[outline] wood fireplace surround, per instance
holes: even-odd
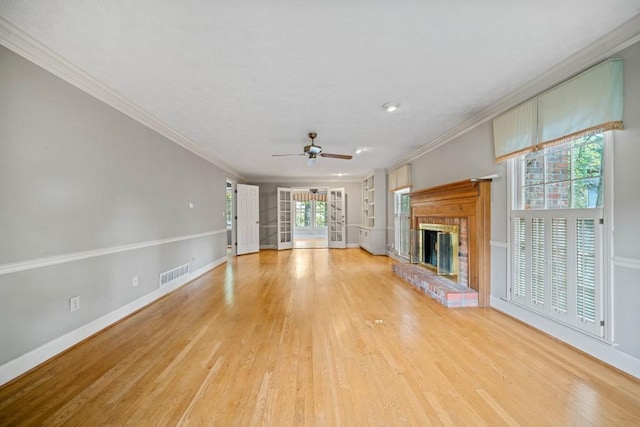
[[[420,223],[431,223],[435,222],[443,224],[459,223],[465,225],[466,236],[461,237],[460,253],[462,257],[466,258],[465,267],[467,271],[460,271],[461,275],[466,276],[466,285],[478,292],[478,306],[483,307],[489,306],[490,286],[490,222],[491,179],[475,179],[456,182],[416,191],[410,193],[411,223],[411,230],[417,230]]]

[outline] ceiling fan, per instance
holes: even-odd
[[[338,154],[322,153],[322,147],[318,145],[315,145],[314,140],[317,136],[317,133],[311,132],[307,135],[311,140],[311,144],[304,147],[303,153],[299,154],[275,154],[271,157],[290,156],[306,156],[308,159],[308,164],[310,165],[314,164],[316,159],[318,155],[321,157],[341,159],[349,160],[353,158],[351,155]]]

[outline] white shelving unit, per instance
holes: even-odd
[[[386,253],[386,220],[385,216],[386,208],[386,177],[384,169],[376,169],[372,175],[368,176],[363,180],[362,187],[362,224],[359,230],[359,243],[362,248],[376,255],[382,255]]]

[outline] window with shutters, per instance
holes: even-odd
[[[594,335],[603,336],[602,279],[602,224],[604,199],[603,156],[604,134],[596,134],[522,156],[513,160],[514,208],[511,212],[511,299],[533,310]]]

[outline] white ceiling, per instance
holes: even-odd
[[[348,178],[362,176],[372,169],[391,166],[499,100],[640,13],[640,0],[423,0],[419,1],[353,0],[308,2],[289,0],[218,0],[146,0],[111,2],[99,0],[0,1],[0,17],[209,152],[250,181],[336,178],[340,172]],[[301,153],[309,131],[318,132],[317,142],[328,153],[354,154],[352,161],[322,158],[309,167],[304,157],[271,157],[281,153]],[[398,111],[386,114],[380,106],[389,101],[402,103]],[[358,147],[367,150],[356,156]]]

